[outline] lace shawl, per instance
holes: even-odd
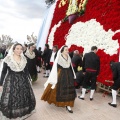
[[[71,64],[71,60],[68,54],[68,60],[65,60],[62,55],[61,53],[58,59],[58,64],[64,68],[69,68]]]
[[[27,50],[25,53],[26,56],[30,59],[34,59],[35,58],[35,54],[34,51],[31,55],[28,49]]]
[[[26,65],[27,61],[25,57],[26,56],[21,56],[21,60],[19,64],[13,59],[13,56],[6,56],[4,60],[5,64],[6,62],[7,64],[10,68],[12,71],[18,72],[23,71]]]

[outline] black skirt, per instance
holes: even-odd
[[[73,73],[71,68],[64,68],[59,65],[58,66],[58,77],[57,88],[57,92],[56,101],[61,102],[74,101],[76,96],[76,94],[74,84],[74,78]]]
[[[35,59],[31,59],[27,58],[27,62],[28,70],[32,79],[33,82],[37,80],[38,77],[37,72],[36,63],[36,59],[34,58]]]
[[[0,111],[2,112],[3,116],[5,116],[7,118],[12,119],[20,117],[20,118],[29,114],[35,109],[36,102],[34,94],[32,89],[31,86],[29,79],[25,74],[26,73],[20,72],[8,72],[7,77],[6,75],[5,81],[3,87],[3,91],[1,96],[0,105]]]

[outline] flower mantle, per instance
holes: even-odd
[[[93,45],[97,45],[99,49],[97,53],[99,55],[101,64],[100,69],[100,73],[97,79],[100,82],[107,85],[108,84],[104,81],[107,80],[112,80],[112,76],[110,67],[109,63],[111,60],[118,61],[118,50],[120,43],[120,35],[118,35],[118,32],[120,32],[120,19],[119,21],[120,15],[119,13],[120,9],[120,5],[119,7],[120,1],[118,0],[99,0],[101,1],[93,0],[88,0],[86,7],[86,11],[85,11],[84,15],[77,18],[72,25],[67,22],[62,23],[61,20],[65,17],[67,8],[69,4],[66,0],[62,0],[64,4],[59,7],[61,0],[58,0],[55,10],[54,15],[49,33],[48,41],[51,46],[56,45],[60,48],[63,44],[67,44],[70,48],[71,51],[77,49],[81,52],[85,53],[89,51],[91,46]]]

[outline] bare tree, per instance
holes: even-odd
[[[54,3],[56,1],[54,0],[45,0],[46,5],[47,3],[47,7],[48,7]]]
[[[13,44],[13,39],[8,35],[2,35],[0,38],[0,47],[5,46],[9,46]]]
[[[32,35],[28,36],[30,35],[27,35],[27,40],[31,43],[36,43],[37,41],[37,36],[34,36],[34,32],[33,31]]]

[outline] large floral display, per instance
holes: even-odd
[[[78,49],[83,54],[90,51],[91,46],[96,45],[99,49],[97,53],[100,58],[101,65],[100,69],[100,73],[98,77],[98,81],[106,85],[108,85],[108,83],[104,81],[108,80],[112,80],[112,75],[109,63],[110,63],[111,60],[118,61],[119,61],[119,57],[120,35],[120,0],[58,0],[56,6],[54,13],[54,15],[51,26],[49,32],[48,38],[47,40],[50,46],[56,45],[60,48],[61,46],[65,44],[69,46],[70,50],[70,51]]]

